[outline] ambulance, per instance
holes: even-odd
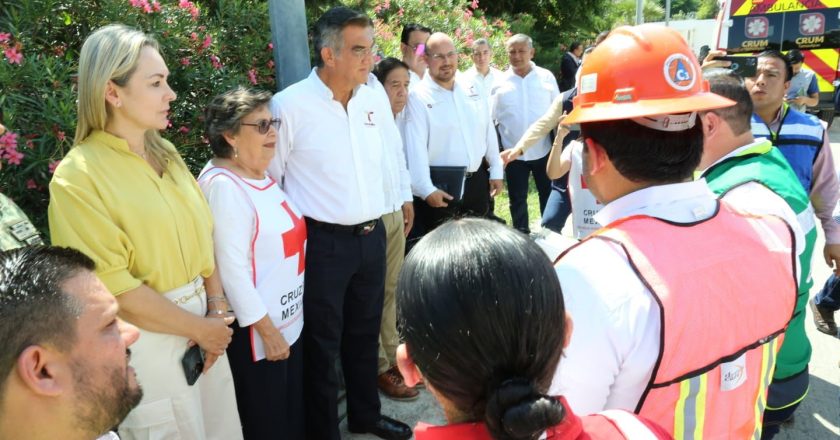
[[[784,53],[792,49],[800,49],[805,56],[804,67],[816,73],[820,94],[820,101],[817,107],[808,110],[830,124],[835,115],[835,91],[840,84],[840,48],[840,0],[722,0],[717,25],[717,47],[733,54],[756,54],[769,49],[779,50]]]

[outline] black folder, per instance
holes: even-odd
[[[433,184],[439,189],[447,193],[453,197],[452,203],[462,200],[466,174],[466,167],[460,166],[430,166],[430,176]]]

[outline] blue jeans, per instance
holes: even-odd
[[[546,228],[556,233],[560,233],[567,220],[571,212],[571,205],[569,195],[567,190],[568,184],[568,173],[562,177],[551,182],[551,191],[544,210],[541,222],[542,227]]]
[[[546,174],[546,169],[548,154],[542,158],[533,161],[515,160],[507,165],[506,172],[507,188],[509,196],[510,211],[514,228],[525,233],[530,233],[527,202],[529,183],[529,176],[533,174],[539,197],[541,214],[544,212],[549,195],[551,191],[550,182]]]
[[[840,278],[832,274],[826,282],[824,286],[817,294],[814,299],[815,304],[822,308],[826,308],[835,312],[840,310]]]

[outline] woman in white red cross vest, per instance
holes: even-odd
[[[303,291],[306,233],[306,227],[300,212],[266,171],[275,154],[276,131],[280,121],[272,119],[268,106],[272,94],[240,87],[215,97],[205,111],[207,137],[215,156],[205,167],[198,180],[213,213],[216,259],[223,286],[236,318],[233,337],[228,352],[235,385],[238,408],[245,438],[304,438],[303,427],[302,350],[298,341],[303,327]]]

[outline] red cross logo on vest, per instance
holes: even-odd
[[[282,206],[292,220],[293,224],[292,228],[282,234],[284,250],[284,254],[287,259],[297,254],[299,258],[298,267],[298,275],[303,273],[305,265],[305,249],[304,247],[306,239],[306,225],[302,218],[297,216],[290,208],[287,202],[283,200]]]

